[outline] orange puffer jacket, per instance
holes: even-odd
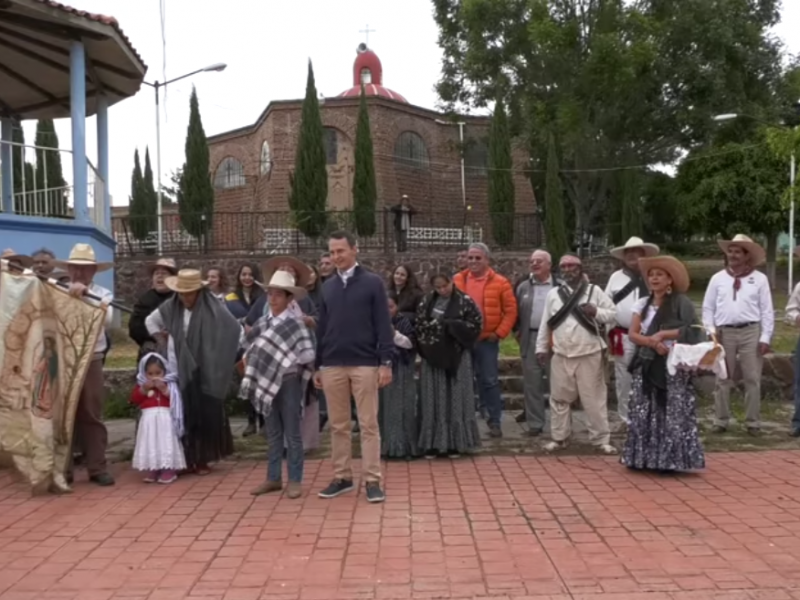
[[[484,288],[483,311],[483,329],[479,339],[485,339],[493,332],[498,338],[503,339],[509,335],[517,318],[518,310],[514,292],[508,279],[489,268],[487,275],[488,279]],[[453,279],[457,288],[466,294],[467,288],[467,278],[470,273],[467,269],[456,274]]]

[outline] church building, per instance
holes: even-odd
[[[488,183],[487,170],[489,117],[473,116],[460,117],[461,123],[451,120],[443,113],[410,104],[402,94],[384,85],[383,67],[377,54],[362,43],[358,47],[353,67],[351,86],[335,97],[320,99],[328,175],[328,209],[344,216],[351,210],[356,128],[362,82],[367,93],[377,182],[379,221],[384,219],[385,209],[397,204],[404,194],[415,211],[409,246],[451,237],[454,244],[463,241],[463,227],[471,227],[470,238],[492,243],[487,197]],[[302,99],[271,101],[254,124],[209,137],[210,163],[215,194],[215,212],[266,213],[265,236],[271,237],[290,225],[288,198],[301,122]],[[524,148],[515,146],[513,150],[516,199],[516,241],[529,238],[532,243],[540,237],[531,184],[523,172],[529,160]],[[460,150],[462,138],[464,150],[463,163]],[[379,232],[388,226],[378,223]]]

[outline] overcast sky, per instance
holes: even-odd
[[[165,46],[162,42],[159,0],[60,0],[79,9],[114,16],[148,66],[147,81],[163,80],[164,62],[167,80],[220,61],[229,65],[222,73],[203,73],[168,86],[162,117],[162,181],[168,181],[168,173],[182,165],[192,83],[197,87],[205,132],[209,136],[253,123],[270,100],[300,98],[304,95],[307,59],[313,60],[318,91],[328,97],[337,95],[352,85],[352,66],[357,45],[366,39],[363,31],[369,24],[369,45],[382,59],[385,85],[402,94],[413,104],[433,108],[438,100],[433,87],[439,75],[441,58],[431,0],[228,0],[221,2],[190,0],[165,0]],[[110,111],[110,188],[114,205],[128,204],[134,149],[149,146],[155,172],[155,110],[153,89],[144,85],[138,94],[113,106]],[[800,36],[789,34],[800,30],[800,0],[784,0],[783,21],[776,33],[787,42],[791,51],[800,54]],[[95,118],[87,121],[87,155],[96,164]],[[71,148],[69,119],[56,121],[61,148]],[[33,141],[35,122],[26,123],[26,140]]]

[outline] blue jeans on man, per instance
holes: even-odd
[[[265,428],[268,445],[268,457],[267,482],[280,482],[282,478],[282,461],[285,439],[288,477],[289,482],[301,483],[303,477],[304,463],[304,452],[301,431],[301,422],[303,406],[303,392],[299,375],[291,374],[284,377],[280,390],[273,401],[269,415],[266,420]]]
[[[500,427],[503,409],[503,401],[501,393],[499,378],[499,341],[480,340],[472,350],[472,360],[478,387],[479,405],[483,411],[488,413],[488,425]]]
[[[800,437],[800,337],[798,341],[794,356],[794,412],[791,425],[792,433],[795,437]]]

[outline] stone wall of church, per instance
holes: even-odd
[[[412,252],[397,254],[360,253],[359,258],[360,264],[380,274],[387,280],[396,265],[405,264],[416,274],[420,282],[426,287],[430,276],[441,271],[452,272],[455,268],[455,251],[446,253]],[[139,295],[148,289],[150,285],[147,270],[148,261],[137,258],[118,257],[115,264],[116,274],[115,297],[124,303],[131,305]],[[203,269],[211,267],[221,267],[232,282],[240,265],[246,261],[262,262],[269,257],[248,257],[228,255],[194,255],[177,257],[178,267]],[[529,252],[499,252],[492,255],[493,267],[514,282],[529,272]],[[604,286],[609,276],[619,265],[609,257],[600,257],[585,261],[586,269],[594,283]],[[307,253],[297,256],[304,262],[316,264],[319,258],[318,254]]]
[[[432,111],[379,98],[370,98],[369,103],[379,201],[379,207],[393,206],[404,193],[419,212],[417,224],[424,227],[457,227],[464,223],[482,228],[486,237],[490,232],[488,212],[488,174],[485,168],[473,168],[468,159],[465,171],[465,203],[462,197],[458,126],[436,123],[442,116]],[[256,212],[265,211],[288,212],[288,201],[301,115],[301,101],[273,103],[265,117],[255,130],[213,138],[210,142],[210,163],[213,171],[225,157],[232,156],[244,166],[245,186],[217,191],[215,210],[223,212]],[[350,204],[353,173],[353,153],[358,110],[358,98],[335,98],[326,100],[321,109],[323,125],[337,130],[341,134],[339,163],[329,166],[329,202],[341,210]],[[517,213],[535,213],[535,202],[532,188],[524,173],[528,160],[526,151],[520,146],[513,149]],[[395,158],[395,147],[398,137],[407,130],[422,137],[428,153],[428,164],[419,167],[400,164]],[[465,127],[465,146],[470,147],[488,137],[488,118],[470,118]],[[273,222],[258,223],[259,227],[274,228],[287,227],[286,214],[274,214],[260,218]],[[269,143],[271,158],[270,169],[263,174],[260,161],[262,144],[265,140]],[[228,238],[242,233],[219,228],[214,235],[226,237],[224,246],[233,247]]]

